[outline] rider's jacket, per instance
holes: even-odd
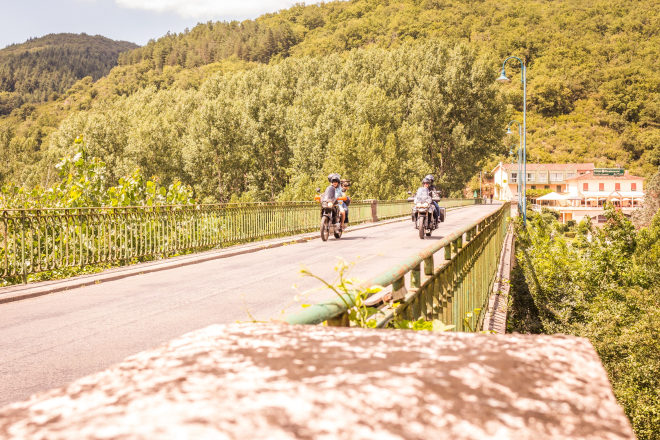
[[[336,201],[337,197],[336,192],[336,188],[331,185],[329,185],[326,189],[321,198],[321,201],[324,202],[330,201],[334,204]]]

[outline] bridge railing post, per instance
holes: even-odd
[[[374,223],[379,221],[378,216],[378,201],[376,200],[371,200],[371,208],[372,222],[374,222]]]

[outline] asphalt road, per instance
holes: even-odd
[[[438,239],[496,209],[500,205],[482,205],[447,212],[447,221],[426,240],[420,240],[411,222],[394,223],[347,233],[341,239],[315,240],[148,274],[136,276],[68,291],[0,305],[0,405],[28,398],[31,394],[66,384],[76,379],[101,370],[135,353],[158,345],[182,334],[215,323],[230,323],[249,320],[244,301],[253,317],[258,320],[277,318],[298,293],[293,288],[294,283],[302,291],[318,286],[320,282],[299,276],[301,263],[324,279],[332,280],[337,257],[342,257],[348,262],[374,257],[356,264],[351,275],[365,280],[375,276]],[[333,295],[328,291],[314,293],[305,302],[312,303]],[[301,306],[297,303],[289,306],[288,311],[296,310]]]

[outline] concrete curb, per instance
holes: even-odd
[[[302,243],[319,238],[319,232],[315,232],[233,246],[225,249],[218,249],[161,260],[105,270],[96,274],[82,275],[66,279],[46,281],[10,286],[0,289],[0,304],[8,303],[33,298],[53,293],[61,292],[134,276],[196,264],[218,259],[231,257],[296,243]],[[346,233],[408,220],[411,218],[407,216],[373,223],[367,223],[349,227],[344,232]],[[468,206],[450,208],[446,210],[460,209],[476,205],[468,205]]]

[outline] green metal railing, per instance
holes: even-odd
[[[362,284],[361,289],[376,286],[391,287],[391,291],[385,295],[400,304],[394,311],[387,306],[382,308],[383,316],[379,319],[378,327],[385,327],[394,316],[409,320],[437,320],[455,326],[454,331],[464,331],[479,328],[482,313],[474,313],[468,319],[468,314],[478,308],[482,309],[490,294],[507,228],[507,218],[510,214],[510,204],[506,203],[495,212],[487,215],[465,226],[412,256],[378,276]],[[338,298],[317,304],[284,318],[288,324],[317,324],[327,321],[329,325],[346,325],[347,304],[354,304],[354,294],[349,294],[345,299]]]
[[[18,277],[25,283],[28,275],[58,269],[100,264],[127,264],[136,259],[165,258],[187,252],[206,250],[228,245],[312,231],[319,227],[320,210],[317,202],[275,202],[206,205],[139,207],[4,210],[0,212],[0,232],[2,240],[0,247],[0,278]],[[355,201],[350,204],[350,220],[352,224],[404,216],[410,213],[410,203],[399,201]],[[452,206],[479,203],[474,199],[447,199],[441,205]]]

